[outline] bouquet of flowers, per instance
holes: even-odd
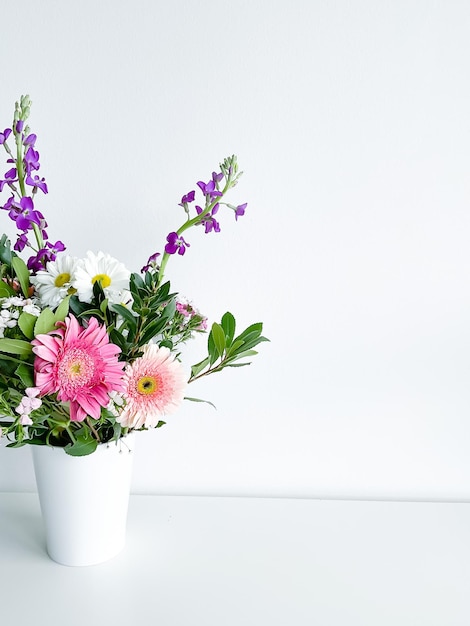
[[[51,242],[46,231],[47,222],[37,207],[37,197],[48,193],[47,183],[39,173],[40,166],[35,134],[26,125],[32,103],[28,95],[16,103],[12,127],[0,132],[0,142],[5,150],[9,169],[0,180],[0,191],[10,194],[1,207],[16,224],[18,235],[13,247],[5,234],[0,239],[0,436],[5,435],[11,448],[28,444],[61,446],[70,455],[80,456],[94,453],[98,444],[119,439],[131,431],[162,427],[165,416],[176,409],[184,399],[202,401],[185,395],[187,384],[228,367],[248,365],[257,345],[267,339],[262,336],[262,323],[254,323],[237,335],[234,315],[228,312],[208,329],[206,318],[188,301],[172,290],[164,275],[169,258],[175,254],[184,255],[190,245],[184,237],[190,228],[200,226],[208,233],[220,232],[217,211],[223,206],[232,211],[236,220],[245,214],[246,204],[234,205],[226,202],[226,194],[237,184],[241,174],[235,156],[226,158],[208,182],[198,181],[197,186],[203,200],[197,205],[195,189],[182,196],[180,204],[186,215],[182,225],[167,236],[163,251],[152,254],[140,272],[130,273],[122,263],[103,252],[88,252],[83,260],[67,255],[62,241]],[[181,346],[198,333],[207,333],[207,356],[186,371],[180,359]],[[25,262],[19,255],[27,251],[29,255]]]

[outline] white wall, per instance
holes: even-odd
[[[231,198],[249,203],[246,216],[237,223],[225,213],[220,235],[191,234],[191,247],[185,257],[172,259],[168,267],[173,286],[192,298],[214,321],[228,308],[245,324],[263,319],[270,340],[251,367],[215,375],[190,393],[214,400],[219,410],[189,403],[160,430],[139,436],[134,482],[135,492],[207,494],[254,494],[328,497],[470,499],[470,388],[469,383],[470,235],[470,3],[450,0],[356,1],[277,0],[199,1],[123,0],[66,2],[28,0],[3,11],[0,47],[3,72],[0,103],[0,127],[9,125],[14,101],[24,92],[34,99],[31,121],[50,193],[40,201],[53,239],[62,238],[73,255],[103,248],[137,271],[183,217],[177,202],[198,180],[207,178],[223,157],[236,152],[245,175]],[[35,483],[28,449],[0,451],[0,490],[33,490]],[[188,351],[196,360],[204,347],[192,345]],[[5,213],[1,228],[13,233]]]

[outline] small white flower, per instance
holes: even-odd
[[[129,284],[130,272],[126,269],[124,265],[109,255],[102,252],[95,254],[89,251],[85,259],[79,262],[72,285],[76,289],[79,300],[90,303],[93,296],[93,287],[96,282],[100,283],[106,297],[110,303],[115,304],[125,303],[129,297]]]
[[[13,306],[22,306],[24,301],[23,298],[17,296],[13,296],[8,298],[7,299],[6,297],[2,303],[2,308],[10,308]]]
[[[23,311],[37,317],[41,314],[41,309],[37,306],[33,300],[29,299],[23,301]]]
[[[59,255],[55,261],[49,261],[45,270],[39,270],[34,277],[32,275],[30,279],[39,297],[41,305],[53,308],[57,307],[60,303],[71,291],[77,265],[77,259],[70,256]]]
[[[14,328],[17,324],[17,320],[19,316],[19,311],[11,311],[4,308],[0,313],[0,326],[3,328]]]
[[[109,394],[110,400],[107,409],[114,417],[118,417],[121,411],[125,401],[122,395],[115,391],[111,391]]]
[[[38,408],[42,405],[41,399],[36,397],[40,392],[39,388],[32,387],[25,390],[26,395],[22,398],[20,403],[15,409],[16,412],[20,414],[20,422],[23,426],[32,425],[32,420],[30,416],[30,413]]]

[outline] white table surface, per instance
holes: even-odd
[[[129,510],[127,544],[123,553],[103,565],[75,569],[56,564],[47,557],[37,494],[0,494],[0,625],[5,626],[41,625],[166,626],[291,626],[470,626],[470,504],[344,501],[284,499],[159,496],[132,496]]]

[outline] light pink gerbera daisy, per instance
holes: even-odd
[[[156,426],[161,417],[176,410],[182,401],[186,384],[186,376],[181,364],[173,358],[169,349],[165,347],[160,348],[155,344],[150,344],[144,347],[143,355],[131,364],[127,365],[124,378],[125,388],[123,395],[126,402],[124,409],[116,420],[124,427],[137,428],[144,426],[150,428]]]
[[[118,361],[119,347],[109,342],[105,326],[99,324],[95,317],[89,320],[87,327],[82,327],[74,316],[69,315],[63,323],[58,324],[58,328],[46,334],[40,334],[31,342],[36,356],[34,364],[35,374],[35,385],[40,391],[41,396],[56,393],[59,401],[70,402],[70,420],[75,421],[83,421],[88,415],[96,419],[100,418],[101,408],[109,404],[109,392],[123,390],[123,370],[124,364]]]

